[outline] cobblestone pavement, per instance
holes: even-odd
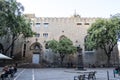
[[[108,80],[107,74],[107,70],[109,74],[109,80],[120,80],[120,78],[117,74],[115,78],[114,77],[113,72],[113,68],[96,68],[94,69],[90,68],[92,69],[87,69],[84,71],[82,71],[74,69],[60,68],[49,68],[35,69],[30,68],[32,69],[23,69],[21,68],[17,70],[19,71],[15,74],[14,78],[11,79],[14,80],[74,80],[74,76],[76,76],[80,74],[82,72],[96,71],[97,72],[96,75],[96,80]]]

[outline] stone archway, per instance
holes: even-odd
[[[65,35],[61,35],[59,39],[60,40],[66,37]]]
[[[31,52],[32,50],[32,63],[34,64],[38,64],[42,63],[42,45],[38,42],[33,43],[30,47]]]

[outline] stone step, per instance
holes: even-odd
[[[43,64],[37,64],[29,63],[25,63],[27,64],[22,64],[17,67],[22,68],[42,68],[46,66]]]

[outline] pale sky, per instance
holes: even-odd
[[[36,13],[34,14],[38,17],[68,17],[72,16],[75,12],[76,10],[76,13],[80,15],[82,17],[104,17],[102,18],[106,17],[110,17],[110,15],[113,15],[117,13],[120,13],[120,0],[17,0],[17,1],[22,3],[25,9],[24,13]]]

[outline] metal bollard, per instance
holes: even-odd
[[[113,72],[114,77],[115,79],[115,74],[116,74],[114,69]]]
[[[109,80],[109,72],[107,70],[107,79]]]

